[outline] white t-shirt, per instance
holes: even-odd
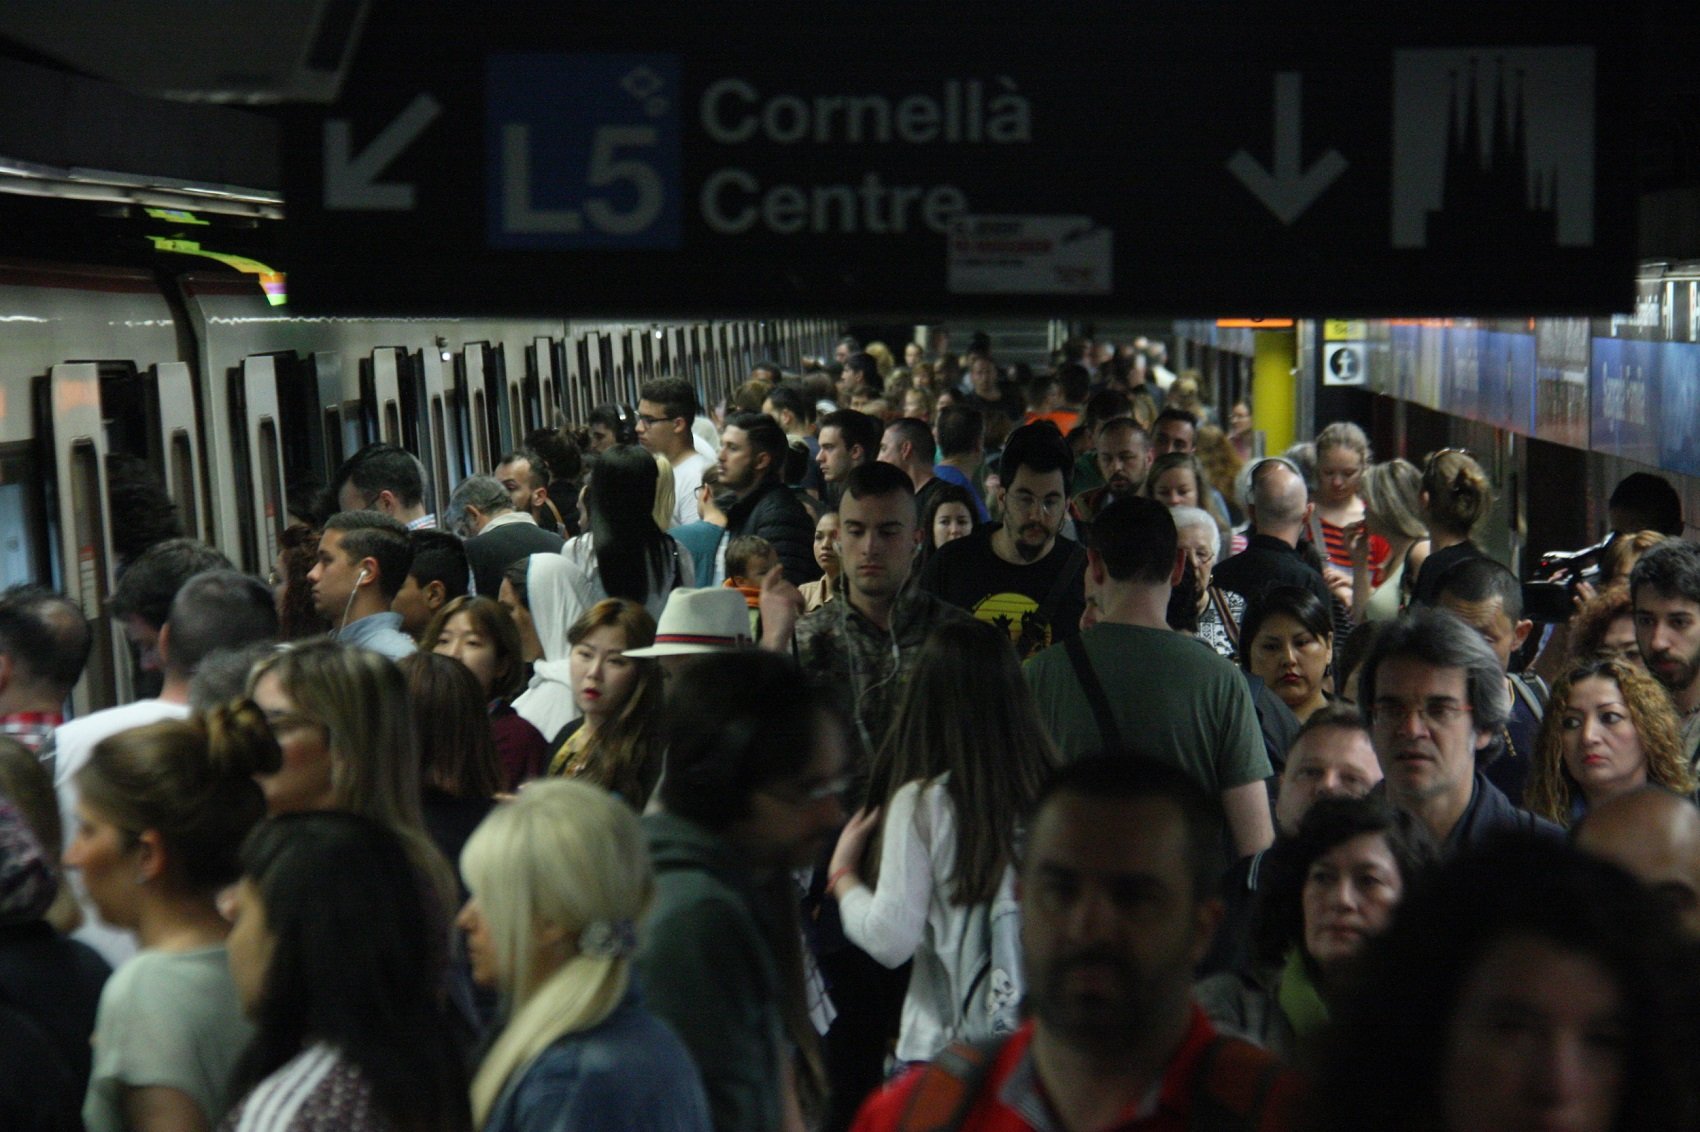
[[[190,711],[189,705],[149,699],[98,711],[63,724],[54,731],[54,778],[64,833],[64,848],[68,848],[76,828],[77,791],[73,779],[90,758],[94,746],[112,735],[161,720],[188,718]],[[130,931],[113,927],[100,919],[76,869],[65,871],[84,916],[84,923],[72,936],[97,950],[114,969],[136,954],[136,939]]]
[[[674,506],[671,525],[675,527],[699,521],[701,517],[697,499],[697,490],[701,484],[704,472],[710,465],[710,460],[693,451],[672,464],[674,487]]]

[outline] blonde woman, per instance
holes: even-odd
[[[628,807],[598,787],[578,780],[535,782],[514,801],[501,806],[482,823],[464,849],[460,864],[471,894],[457,921],[466,936],[475,982],[501,989],[508,1020],[473,1079],[473,1122],[485,1132],[522,1132],[571,1128],[578,1132],[640,1128],[668,1132],[708,1132],[708,1104],[691,1057],[677,1037],[641,1005],[631,975],[630,957],[636,948],[635,926],[651,898],[653,879],[638,820]]]
[[[373,652],[322,639],[287,648],[256,667],[250,676],[248,694],[264,713],[283,755],[278,771],[258,776],[268,813],[337,810],[359,814],[379,822],[400,836],[421,875],[429,879],[441,901],[438,910],[446,931],[448,915],[459,899],[453,871],[428,835],[422,816],[420,755],[405,678],[394,662]]]

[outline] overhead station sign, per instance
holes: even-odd
[[[1634,186],[1632,181],[1633,25],[1610,14],[1511,0],[1488,10],[1443,4],[1369,12],[1323,5],[1224,5],[1154,2],[1077,6],[1064,19],[1030,6],[821,6],[625,6],[591,13],[542,4],[378,6],[338,103],[291,113],[286,133],[287,260],[293,301],[308,311],[675,314],[848,312],[907,316],[1054,309],[1189,314],[1234,310],[1419,314],[1444,310],[1598,311],[1621,306],[1632,291]]]

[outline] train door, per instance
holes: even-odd
[[[634,401],[630,396],[632,380],[631,335],[621,329],[603,337],[610,351],[607,367],[610,379],[610,401],[626,404]]]
[[[374,350],[369,359],[362,361],[361,397],[363,418],[367,421],[366,443],[381,442],[404,448],[408,446],[403,423],[404,415],[401,388],[400,360],[403,352],[399,348],[389,347]]]
[[[411,359],[411,367],[419,387],[423,435],[427,438],[429,451],[427,466],[436,488],[435,497],[429,504],[434,514],[442,515],[454,485],[471,473],[466,461],[461,429],[456,425],[459,414],[455,390],[451,389],[446,370],[443,351],[433,345],[416,352]]]
[[[284,468],[281,429],[282,415],[278,399],[278,358],[269,354],[246,357],[240,369],[230,375],[229,403],[231,418],[231,434],[235,439],[235,466],[231,469],[239,520],[239,567],[246,572],[262,576],[271,569],[278,552],[278,537],[288,513],[284,496]]]
[[[108,448],[101,396],[101,366],[85,362],[53,366],[34,394],[37,435],[47,450],[41,461],[51,467],[46,516],[57,559],[52,583],[80,607],[93,627],[93,650],[71,698],[74,713],[79,715],[129,700],[133,685],[129,647],[120,627],[106,617],[105,606],[116,578],[105,464]]]
[[[317,478],[328,484],[341,464],[361,446],[361,426],[357,401],[353,413],[349,414],[344,393],[344,379],[341,354],[333,351],[320,351],[312,354],[312,380],[306,391],[317,399],[312,404],[313,431],[319,437],[322,451],[315,466]]]
[[[569,422],[579,426],[584,423],[588,409],[586,388],[588,364],[583,337],[579,335],[572,335],[563,342],[561,412]]]
[[[558,420],[557,411],[561,365],[560,343],[556,340],[545,336],[534,339],[528,353],[529,372],[525,395],[528,406],[527,431],[539,427],[553,428]]]
[[[177,508],[184,536],[211,542],[210,514],[203,491],[203,462],[194,383],[187,365],[181,362],[167,362],[152,366],[149,376],[155,390],[155,402],[158,406],[159,446],[162,457],[164,483]]]
[[[536,344],[535,340],[525,347],[522,362],[517,372],[504,372],[504,390],[507,417],[511,431],[504,449],[504,453],[522,445],[524,437],[533,425],[536,415],[538,369]]]

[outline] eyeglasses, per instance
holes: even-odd
[[[1026,513],[1037,511],[1043,514],[1058,514],[1062,509],[1066,501],[1060,497],[1050,497],[1042,500],[1025,491],[1008,495],[1008,505],[1013,509]]]
[[[778,789],[768,789],[760,791],[784,803],[800,807],[814,805],[830,799],[840,799],[849,788],[850,780],[848,776],[840,776],[817,783],[813,787],[791,786]]]
[[[641,430],[652,426],[666,423],[676,418],[664,416],[651,416],[639,413],[636,418],[636,427]]]
[[[1463,716],[1472,712],[1472,707],[1446,700],[1432,700],[1411,704],[1392,698],[1377,698],[1372,707],[1373,720],[1378,725],[1396,728],[1403,725],[1414,711],[1425,726],[1432,729],[1445,729]]]

